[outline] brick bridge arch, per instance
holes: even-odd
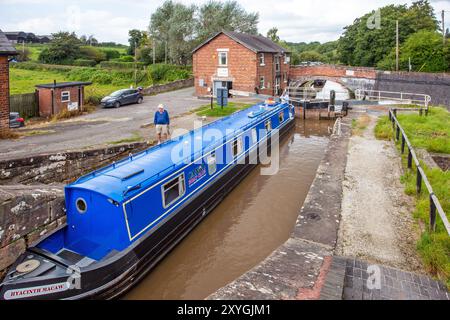
[[[357,89],[374,89],[377,77],[377,71],[373,68],[355,67],[351,67],[323,64],[325,65],[309,66],[291,66],[289,76],[291,86],[295,87],[300,86],[306,82],[316,80],[329,80],[340,84],[351,92],[353,92]]]

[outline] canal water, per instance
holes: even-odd
[[[280,142],[280,170],[275,176],[261,176],[259,166],[252,171],[238,187],[166,257],[161,261],[156,268],[124,297],[126,299],[149,300],[164,299],[203,299],[251,269],[266,258],[289,238],[320,162],[324,155],[329,135],[329,129],[334,123],[325,121],[297,119],[295,128]]]

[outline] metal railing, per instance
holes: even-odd
[[[431,96],[423,94],[400,92],[383,91],[373,90],[357,89],[355,92],[355,98],[358,100],[381,101],[393,101],[399,104],[410,104],[422,106],[427,110],[431,101]]]
[[[419,196],[422,192],[422,183],[426,186],[429,195],[430,207],[429,224],[430,222],[430,232],[436,232],[436,223],[437,213],[438,213],[447,231],[448,235],[450,235],[450,224],[446,215],[440,203],[438,198],[435,194],[431,185],[418,159],[413,147],[408,138],[404,130],[401,126],[397,118],[397,109],[391,109],[389,112],[389,118],[392,123],[394,134],[394,140],[399,141],[401,135],[401,152],[403,155],[408,147],[408,159],[407,161],[408,169],[413,169],[413,160],[417,168],[416,191]]]

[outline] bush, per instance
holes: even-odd
[[[80,58],[90,60],[95,60],[98,64],[99,62],[107,60],[106,54],[102,51],[94,47],[88,46],[83,46],[85,47],[80,47],[80,51],[79,52]]]
[[[185,68],[173,65],[163,64],[157,64],[149,67],[149,75],[154,83],[167,82],[171,82],[176,80],[185,79],[189,78],[191,75],[191,71]]]
[[[125,56],[121,56],[119,59],[119,61],[124,62],[134,62],[134,57],[129,55],[123,55]]]
[[[134,62],[130,62],[112,61],[104,61],[100,63],[101,68],[112,69],[128,70],[133,69],[135,65]],[[138,69],[143,69],[145,66],[145,64],[141,62],[137,62],[136,65]]]
[[[77,59],[74,61],[74,65],[77,66],[89,67],[93,67],[98,63],[95,60],[83,59]]]
[[[108,49],[99,49],[106,55],[106,59],[109,60],[116,59],[120,58],[120,52],[116,50]]]
[[[80,67],[73,66],[67,65],[61,65],[45,64],[29,62],[23,62],[21,63],[13,64],[9,67],[13,68],[29,70],[42,71],[51,71],[60,72],[64,73],[75,69],[79,69]]]
[[[21,62],[25,62],[31,60],[30,55],[31,57],[31,51],[27,48],[23,49],[25,50],[20,49],[19,51],[18,49],[18,55],[16,57],[17,61]]]

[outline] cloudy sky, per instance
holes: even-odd
[[[83,0],[79,1],[53,0],[0,0],[0,28],[4,31],[21,31],[32,32],[40,35],[53,33],[61,30],[74,31],[79,35],[85,34],[89,35],[93,34],[99,41],[113,41],[121,43],[127,43],[128,29],[146,29],[149,23],[150,16],[165,0]],[[288,41],[299,42],[319,41],[323,42],[337,39],[341,33],[344,26],[352,23],[354,19],[379,7],[389,4],[400,4],[409,3],[413,1],[401,0],[260,0],[239,0],[240,4],[248,11],[259,12],[260,16],[259,31],[264,34],[273,26],[278,27],[281,38]],[[450,0],[431,0],[440,21],[440,14],[442,10],[448,10],[446,21],[450,22]],[[179,2],[201,4],[208,0],[179,0]],[[450,27],[450,23],[446,23],[446,27]]]

